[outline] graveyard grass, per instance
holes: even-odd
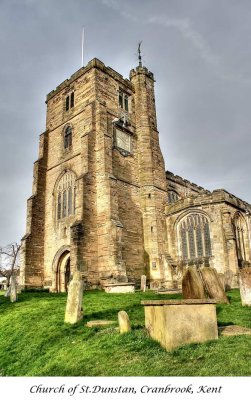
[[[219,337],[219,340],[200,344],[187,345],[172,352],[167,352],[156,342],[149,338],[144,328],[144,310],[139,301],[146,299],[159,299],[182,298],[178,295],[160,295],[150,291],[145,293],[137,292],[133,294],[109,294],[99,291],[84,292],[84,319],[75,325],[64,324],[64,315],[67,295],[32,292],[19,294],[18,302],[12,304],[1,293],[0,302],[0,375],[5,376],[251,376],[251,336]],[[219,326],[235,324],[251,328],[250,308],[241,306],[239,290],[233,290],[227,293],[231,301],[231,305],[217,305],[217,317]],[[105,319],[117,321],[117,312],[124,309],[129,315],[132,325],[132,332],[120,335],[116,328],[117,324],[107,327],[89,328],[85,326],[87,321],[99,319]]]

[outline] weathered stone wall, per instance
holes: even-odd
[[[238,286],[238,282],[239,268],[236,249],[236,238],[233,225],[234,219],[237,212],[241,214],[243,219],[246,221],[245,246],[248,264],[251,260],[250,256],[249,223],[249,217],[247,213],[249,206],[245,203],[223,190],[217,190],[211,193],[188,197],[171,204],[166,207],[167,221],[167,228],[169,248],[169,255],[175,260],[177,265],[182,264],[184,269],[188,265],[203,265],[203,259],[186,262],[182,261],[182,255],[180,242],[177,228],[180,221],[189,214],[201,212],[207,217],[209,221],[212,255],[209,259],[209,265],[215,268],[217,272],[224,275],[225,284],[227,288]]]
[[[168,190],[173,190],[178,193],[181,199],[194,195],[196,196],[200,194],[207,193],[209,194],[210,192],[202,187],[183,178],[177,175],[175,175],[171,172],[170,171],[166,171],[166,175],[167,185]]]
[[[34,163],[33,174],[32,196],[28,199],[27,204],[26,234],[22,239],[21,244],[20,267],[20,282],[22,286],[33,287],[40,287],[44,285],[44,224],[45,202],[46,180],[46,169],[48,150],[48,133],[46,132],[40,135],[39,150],[39,159]]]
[[[167,251],[166,228],[164,214],[165,205],[167,202],[167,196],[165,170],[163,157],[160,149],[157,128],[154,93],[154,75],[145,68],[138,67],[130,72],[130,78],[133,85],[135,93],[134,97],[135,105],[135,119],[136,133],[138,140],[138,169],[141,200],[141,206],[143,221],[145,261],[148,267],[152,283],[160,284],[165,280],[164,259]]]
[[[46,157],[42,154],[40,159],[39,169],[34,178],[34,186],[37,190],[38,182],[43,182],[39,199],[36,203],[40,207],[39,211],[28,212],[29,230],[35,229],[34,214],[41,224],[38,235],[33,234],[25,239],[23,246],[23,255],[26,277],[31,273],[31,265],[43,274],[42,284],[55,290],[57,286],[56,272],[60,263],[66,265],[67,256],[62,262],[62,257],[70,251],[71,265],[71,273],[79,269],[92,286],[111,280],[123,281],[132,280],[140,281],[140,277],[154,263],[155,274],[158,281],[163,275],[161,261],[166,247],[164,209],[166,202],[166,184],[163,158],[159,146],[154,99],[153,75],[144,69],[134,71],[130,82],[95,58],[84,68],[76,72],[70,79],[65,81],[47,96],[46,143]],[[76,202],[75,215],[57,220],[57,202],[56,189],[59,181],[66,171],[74,173],[76,185]],[[117,119],[126,114],[126,127],[119,125],[119,128],[127,132],[131,139],[131,154],[125,154],[113,145],[116,125],[113,119]],[[118,96],[121,90],[129,96],[129,110],[124,110],[119,107]],[[68,124],[72,129],[72,144],[68,149],[64,149],[64,133]],[[65,107],[65,98],[74,91],[74,106],[67,111]],[[35,236],[41,249],[41,255],[35,254]],[[29,239],[34,241],[28,247]],[[143,230],[144,225],[146,229],[145,236]]]
[[[142,274],[150,278],[152,286],[164,285],[170,287],[180,279],[181,265],[181,256],[177,232],[177,223],[181,217],[193,210],[203,211],[210,221],[210,234],[213,252],[208,263],[224,274],[227,286],[236,286],[240,261],[237,260],[236,243],[233,221],[238,211],[246,222],[245,249],[247,256],[245,263],[251,262],[250,249],[250,224],[251,206],[224,191],[210,192],[165,170],[163,157],[160,149],[156,117],[153,74],[144,67],[138,67],[130,72],[129,81],[97,59],[93,59],[86,67],[82,68],[47,95],[46,132],[40,136],[39,159],[34,165],[33,194],[28,201],[26,234],[22,241],[21,264],[21,275],[23,286],[45,286],[57,291],[59,278],[61,291],[66,289],[66,270],[70,252],[71,275],[77,269],[91,287],[110,282],[125,282],[132,280],[139,281]],[[73,175],[76,192],[75,214],[57,220],[57,186],[67,171]],[[130,152],[119,148],[115,140],[117,128],[130,138]],[[64,132],[69,125],[72,129],[72,145],[64,149]],[[168,205],[167,190],[175,190],[182,199]],[[66,97],[74,93],[74,106],[67,111],[65,105]],[[121,91],[128,99],[128,109],[118,104]]]

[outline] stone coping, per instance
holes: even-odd
[[[141,305],[148,306],[155,306],[174,305],[194,305],[199,304],[197,305],[204,304],[217,304],[217,300],[207,299],[186,299],[178,300],[175,299],[171,300],[147,300],[141,301]]]
[[[135,283],[132,283],[127,282],[123,283],[114,283],[108,284],[110,283],[102,284],[103,287],[109,287],[124,286],[135,286]]]

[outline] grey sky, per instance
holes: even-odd
[[[211,190],[215,188],[223,188],[251,203],[250,173],[251,169],[250,147],[251,141],[251,52],[250,48],[251,26],[251,2],[247,0],[73,0],[0,0],[0,52],[1,56],[0,79],[0,116],[1,120],[0,171],[1,204],[0,209],[0,246],[19,239],[25,232],[26,200],[31,194],[33,162],[37,159],[39,134],[45,129],[45,95],[81,67],[81,28],[85,25],[85,63],[95,56],[128,78],[130,69],[136,65],[136,54],[138,40],[143,40],[143,63],[155,74],[157,111],[161,145],[167,169]]]

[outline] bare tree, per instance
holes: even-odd
[[[13,275],[16,274],[19,269],[18,263],[19,259],[19,257],[20,245],[16,243],[12,243],[4,247],[0,247],[0,276],[5,277],[7,280],[7,286],[8,288],[10,284],[10,280]]]

